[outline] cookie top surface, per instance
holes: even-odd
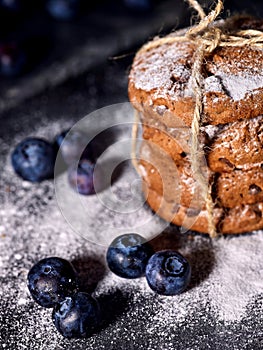
[[[202,73],[204,79],[203,96],[204,115],[203,124],[223,124],[255,117],[263,114],[263,47],[249,46],[240,46],[232,47],[217,47],[213,53],[205,57]],[[186,125],[191,125],[192,117],[195,103],[191,79],[194,53],[197,47],[196,41],[187,40],[163,44],[144,50],[140,50],[135,57],[129,77],[129,98],[136,108],[142,111],[151,109],[162,115],[169,113],[183,120]],[[248,29],[263,30],[263,20],[257,20],[246,17],[232,21],[233,28]],[[183,36],[186,31],[173,32],[170,36]],[[225,22],[221,21],[216,25],[223,26]]]

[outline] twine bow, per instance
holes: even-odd
[[[213,217],[213,211],[214,205],[211,193],[211,188],[212,184],[207,184],[207,181],[201,170],[200,163],[200,159],[204,155],[199,141],[200,128],[202,124],[203,106],[203,93],[204,79],[202,75],[202,67],[206,56],[214,51],[218,47],[236,46],[235,47],[248,45],[261,48],[263,47],[263,35],[262,31],[254,30],[239,30],[232,27],[233,19],[229,18],[222,26],[218,27],[215,22],[216,19],[223,10],[223,0],[217,0],[215,8],[206,15],[200,4],[195,0],[187,0],[190,6],[196,10],[200,18],[200,22],[195,26],[189,29],[184,36],[170,36],[156,39],[143,46],[138,52],[141,53],[165,44],[171,44],[182,41],[193,41],[197,48],[194,54],[194,61],[192,69],[191,80],[195,101],[195,105],[191,127],[191,144],[190,153],[191,165],[194,177],[199,185],[206,205],[208,224],[208,230],[211,238],[216,237],[217,233]],[[133,131],[133,141],[136,136],[136,125]],[[132,157],[134,164],[135,154],[132,150]],[[137,163],[135,168],[138,170]]]

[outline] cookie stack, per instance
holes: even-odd
[[[203,95],[203,114],[200,141],[204,155],[200,165],[203,173],[211,187],[211,191],[214,203],[213,217],[218,233],[240,233],[263,228],[263,55],[263,47],[249,45],[237,47],[218,47],[205,60],[202,73],[204,78]],[[140,50],[135,57],[129,77],[129,99],[140,115],[143,133],[143,141],[141,145],[139,167],[143,182],[143,192],[150,207],[167,221],[204,233],[208,233],[208,223],[206,207],[198,182],[192,170],[190,156],[191,126],[195,102],[191,79],[193,56],[197,48],[195,42],[187,40],[161,44],[145,50]],[[263,21],[242,16],[231,22],[233,28],[244,30],[251,29],[263,31]],[[186,31],[182,30],[169,35],[171,36],[183,36]],[[219,21],[218,26],[223,26],[225,22]]]

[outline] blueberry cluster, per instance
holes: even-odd
[[[84,195],[94,194],[95,190],[94,188],[95,174],[94,172],[96,159],[93,152],[91,144],[86,145],[86,138],[84,134],[78,131],[71,131],[67,130],[56,136],[55,141],[51,143],[44,139],[33,137],[27,138],[20,142],[15,148],[11,156],[12,165],[16,173],[25,180],[32,182],[40,182],[44,180],[52,178],[54,175],[54,168],[57,155],[59,150],[65,164],[68,168],[68,178],[70,186],[77,192]]]
[[[106,258],[110,270],[119,276],[128,279],[141,277],[141,276],[145,275],[150,288],[157,293],[163,295],[175,295],[184,291],[188,285],[191,275],[191,268],[189,262],[182,255],[175,251],[171,250],[164,250],[154,253],[150,245],[146,242],[144,238],[137,234],[132,233],[122,235],[114,239],[108,249]]]
[[[28,274],[28,288],[33,299],[40,305],[47,308],[53,308],[53,312],[52,316],[53,322],[59,332],[66,338],[81,338],[90,336],[97,330],[102,321],[101,310],[97,300],[87,293],[79,291],[79,283],[76,271],[70,262],[61,258],[55,257],[42,259],[31,268]],[[191,269],[187,260],[180,253],[170,250],[165,250],[154,253],[152,248],[143,237],[134,233],[122,235],[113,240],[107,251],[106,260],[111,271],[121,277],[131,279],[140,277],[144,275],[151,289],[157,293],[163,295],[175,295],[183,292],[186,288],[189,282],[191,274]]]
[[[66,338],[81,338],[89,336],[95,332],[101,321],[101,312],[97,300],[87,293],[79,291],[77,273],[69,261],[56,257],[49,257],[51,258],[42,259],[31,268],[28,274],[28,288],[34,300],[40,305],[47,308],[53,308],[53,312],[52,316],[53,322],[59,332]]]

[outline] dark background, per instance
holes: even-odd
[[[47,0],[0,0],[0,113],[11,108],[51,87],[60,85],[68,79],[72,77],[76,78],[90,71],[94,71],[98,66],[102,65],[106,68],[113,64],[129,67],[132,61],[133,55],[142,44],[156,34],[164,34],[173,29],[188,25],[192,14],[184,0],[100,0],[92,2],[84,0],[72,0],[80,3],[79,9],[72,18],[65,20],[56,18],[47,11]],[[262,1],[228,0],[225,4],[225,10],[223,16],[239,12],[246,12],[258,16],[263,16],[263,8]],[[209,10],[213,1],[208,0],[201,3]],[[125,55],[122,59],[115,60],[111,57]]]

